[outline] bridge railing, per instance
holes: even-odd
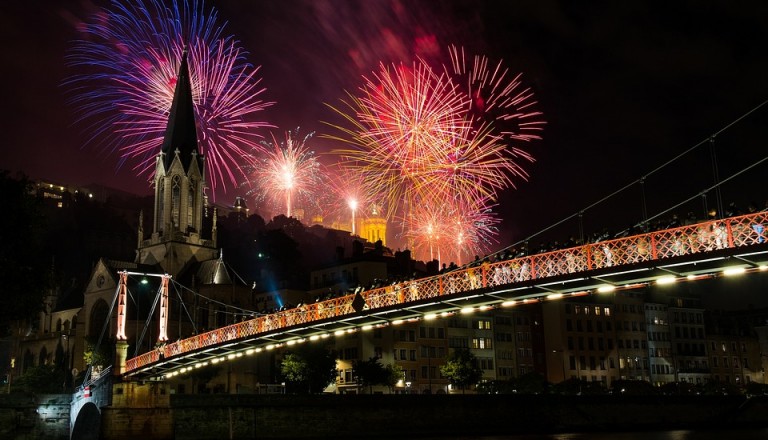
[[[368,290],[361,293],[369,310],[485,288],[582,272],[729,248],[761,244],[767,241],[768,212],[759,212],[742,216],[714,220],[658,231],[587,244],[580,246],[470,267],[463,268],[439,275]],[[356,295],[347,295],[259,317],[217,329],[168,344],[126,361],[126,372],[131,371],[167,358],[227,342],[326,319],[331,319],[354,313],[353,301]]]

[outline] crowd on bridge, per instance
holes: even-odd
[[[405,285],[419,279],[466,269],[463,282],[472,288],[478,281],[472,279],[473,271],[469,269],[492,265],[496,266],[492,275],[494,284],[502,284],[530,278],[530,268],[524,263],[516,267],[496,264],[525,257],[604,243],[604,246],[599,246],[601,255],[595,255],[604,267],[619,263],[614,261],[616,250],[611,248],[610,241],[637,235],[683,227],[701,223],[709,225],[707,230],[701,230],[687,237],[680,237],[677,242],[666,245],[679,254],[698,249],[708,250],[715,249],[722,249],[726,244],[724,223],[717,220],[760,212],[756,204],[751,202],[744,212],[732,201],[724,210],[722,217],[718,216],[716,210],[710,208],[705,218],[698,218],[692,211],[681,217],[676,214],[666,218],[657,218],[650,221],[643,221],[614,233],[605,228],[589,235],[584,240],[571,236],[565,240],[546,243],[542,241],[537,248],[531,250],[527,241],[517,246],[512,246],[500,251],[481,257],[476,255],[473,261],[460,267],[455,262],[443,263],[439,271],[427,273],[420,277],[416,272],[410,277],[398,276],[387,279],[375,279],[365,286],[357,284],[341,289],[334,290],[329,288],[327,292],[315,296],[314,303],[341,297],[354,293],[367,291],[389,286]],[[584,264],[575,253],[566,252],[563,258],[557,264],[564,266],[559,271],[549,267],[547,273],[572,273],[583,269]],[[756,223],[751,225],[753,232],[757,235],[756,242],[761,243],[766,240],[764,224]],[[300,303],[295,305],[287,304],[280,307],[260,310],[260,314],[268,314],[292,309],[304,305]],[[635,251],[637,258],[645,252],[639,242]],[[767,200],[762,211],[768,211]]]

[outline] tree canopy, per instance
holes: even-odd
[[[467,349],[455,349],[451,356],[447,359],[446,364],[440,367],[441,374],[449,380],[451,384],[458,387],[463,391],[468,387],[476,384],[481,380],[483,373],[482,369],[477,364],[476,357]]]
[[[300,394],[315,394],[322,393],[327,386],[334,382],[337,375],[335,352],[321,345],[308,344],[300,346],[296,351],[286,354],[281,363],[281,373],[286,383],[286,387],[289,392]]]
[[[370,357],[367,361],[357,360],[353,362],[353,372],[357,380],[358,386],[369,389],[369,393],[372,393],[372,387],[375,385],[387,385],[388,371],[381,363],[377,357]]]

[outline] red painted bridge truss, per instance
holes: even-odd
[[[760,212],[742,216],[713,220],[685,226],[588,244],[580,246],[460,269],[432,277],[414,280],[361,292],[366,310],[394,307],[429,299],[482,289],[506,286],[560,276],[720,250],[764,244],[768,241],[768,212]],[[127,360],[125,373],[129,374],[133,371],[160,361],[204,349],[293,327],[345,317],[359,312],[352,304],[357,296],[353,294],[258,317],[164,345],[160,348]]]

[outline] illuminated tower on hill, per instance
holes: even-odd
[[[139,245],[137,251],[137,263],[158,264],[169,274],[176,276],[188,263],[216,259],[216,232],[215,217],[210,239],[204,239],[201,232],[204,209],[205,163],[203,156],[199,154],[191,83],[185,49],[180,65],[174,96],[160,153],[157,157],[154,178],[155,197],[152,235],[146,241],[143,236],[143,228],[139,230]]]
[[[382,216],[380,207],[375,204],[373,204],[367,218],[363,219],[360,225],[360,236],[371,243],[374,243],[381,240],[383,245],[386,246],[386,229],[387,231],[386,219]]]

